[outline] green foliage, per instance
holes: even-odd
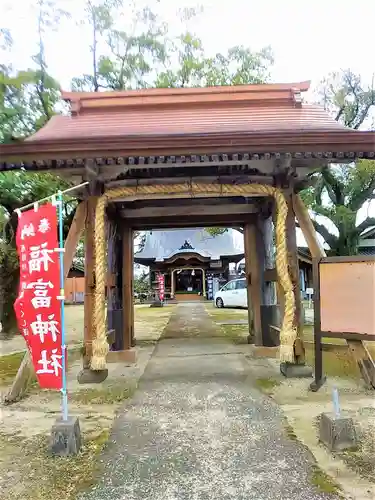
[[[328,111],[333,115],[336,120],[353,129],[359,129],[369,117],[370,110],[375,104],[375,95],[374,80],[371,86],[363,84],[360,76],[348,69],[340,72],[334,72],[330,74],[321,82],[318,90],[319,98],[319,103],[323,104]]]
[[[18,218],[14,210],[43,198],[67,187],[66,182],[51,174],[31,174],[19,171],[17,172],[0,173],[0,227],[1,231],[0,240],[0,319],[4,330],[9,333],[15,329],[15,320],[13,308],[13,303],[16,298],[19,276],[19,267],[18,258],[15,247],[15,238],[18,222]],[[66,199],[64,205],[65,216],[64,221],[66,231],[74,214],[75,200]]]
[[[374,197],[375,183],[375,161],[362,160],[353,165],[341,165],[325,167],[311,176],[315,182],[313,186],[302,192],[302,197],[315,216],[320,216],[329,221],[329,225],[313,220],[315,228],[329,246],[331,255],[354,255],[358,253],[358,245],[361,233],[365,230],[375,225],[375,218],[367,217],[361,223],[357,225],[357,216],[364,203]],[[337,231],[337,235],[332,232],[333,226]]]
[[[158,87],[185,87],[224,85],[236,85],[250,83],[261,83],[269,79],[269,67],[274,61],[269,47],[256,52],[241,46],[230,48],[226,54],[217,54],[213,57],[206,57],[201,40],[188,30],[173,40],[168,37],[168,27],[158,19],[157,15],[148,8],[139,11],[134,3],[128,8],[124,23],[118,21],[124,12],[124,3],[120,0],[103,0],[94,4],[90,1],[86,2],[85,18],[83,22],[91,29],[92,39],[90,49],[92,57],[92,72],[73,79],[72,85],[75,90],[120,90],[153,86]],[[190,20],[197,14],[197,9],[183,9],[180,14],[183,21]],[[126,22],[129,27],[125,30],[117,28]]]
[[[126,21],[130,23],[130,27],[125,31],[117,28],[123,7],[123,2],[119,0],[104,0],[94,5],[90,0],[86,2],[86,16],[83,22],[90,27],[92,35],[92,42],[90,48],[92,56],[92,72],[81,77],[73,79],[72,84],[74,90],[121,90],[148,86],[147,79],[157,65],[164,63],[166,56],[166,26],[158,20],[157,16],[148,8],[138,11],[134,3],[130,8]],[[99,49],[103,44],[106,48],[104,55]]]
[[[265,48],[258,52],[254,52],[242,46],[230,48],[226,54],[217,54],[212,58],[205,57],[204,51],[201,40],[188,31],[177,39],[172,45],[171,55],[168,60],[170,68],[158,74],[155,85],[159,87],[202,87],[222,85],[234,85],[263,83],[269,79],[269,68],[273,61],[272,53],[270,48]]]
[[[216,227],[209,227],[211,228],[206,228],[206,230],[211,236],[215,237],[224,233],[228,231],[228,228]]]
[[[35,132],[44,125],[54,112],[54,107],[59,98],[59,86],[57,82],[47,74],[43,78],[43,90],[41,86],[42,76],[41,70],[30,69],[13,73],[10,67],[0,66],[0,143],[10,142],[13,140],[23,138]]]
[[[144,272],[139,276],[137,276],[134,280],[134,292],[137,294],[143,294],[148,295],[151,289],[150,290],[149,274],[145,272]]]
[[[329,246],[331,255],[354,255],[358,253],[358,245],[361,233],[365,230],[375,225],[375,218],[367,216],[361,223],[357,224],[358,212],[368,200],[373,199],[375,187],[375,161],[362,160],[353,165],[336,165],[323,168],[311,175],[314,185],[301,193],[304,200],[315,216],[323,216],[329,224],[314,222],[315,228]],[[319,100],[338,122],[354,129],[365,128],[369,123],[371,109],[375,106],[375,90],[373,86],[365,86],[362,82],[360,77],[349,70],[332,73],[322,81],[318,90]],[[338,235],[332,233],[332,228],[336,228]]]

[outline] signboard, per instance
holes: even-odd
[[[61,330],[61,302],[58,298],[60,294],[59,258],[58,247],[57,211],[55,205],[47,204],[23,213],[19,218],[16,241],[20,264],[20,280],[19,293],[14,305],[19,328],[26,341],[40,387],[51,389],[62,389],[62,353]]]
[[[314,292],[313,288],[306,288],[306,294],[311,296],[311,294],[312,296]]]
[[[162,274],[158,274],[159,295],[160,301],[164,301],[165,291],[165,284],[164,275]]]
[[[320,330],[324,332],[331,332],[375,336],[375,257],[362,256],[344,258],[332,257],[323,259],[319,264],[319,296]]]
[[[310,386],[311,390],[315,392],[324,384],[322,339],[326,337],[346,339],[351,351],[355,354],[362,376],[368,386],[375,388],[375,364],[370,353],[363,344],[364,341],[375,341],[375,310],[373,306],[375,299],[375,256],[340,256],[336,257],[326,257],[313,260],[314,294],[314,318],[315,366],[314,375],[315,379]]]
[[[222,266],[222,261],[220,260],[216,260],[218,261],[211,261],[210,266],[212,268],[221,268]]]

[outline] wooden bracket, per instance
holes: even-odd
[[[347,340],[349,350],[356,361],[360,370],[362,376],[368,388],[375,388],[375,364],[369,351],[361,340]]]

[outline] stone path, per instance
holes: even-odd
[[[312,458],[304,447],[286,436],[282,413],[272,401],[259,393],[248,374],[248,363],[238,347],[215,336],[216,326],[208,316],[203,304],[179,304],[167,326],[133,398],[118,415],[109,444],[103,457],[104,469],[100,483],[82,496],[81,500],[264,500],[268,499],[287,500],[322,500],[336,497],[319,493],[311,484],[309,479],[312,465]]]

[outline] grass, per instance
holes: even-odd
[[[311,484],[315,486],[320,492],[328,494],[334,494],[339,495],[342,499],[342,491],[339,485],[327,474],[316,464],[314,464],[311,471],[310,476],[310,480]]]
[[[323,352],[323,373],[328,376],[355,379],[360,379],[361,375],[358,367],[355,361],[349,353],[338,349],[337,351]],[[306,363],[311,366],[314,366],[314,348],[306,345]]]
[[[17,373],[23,358],[25,354],[24,352],[19,352],[3,356],[0,356],[0,383],[4,383],[8,382],[15,377]]]
[[[298,441],[298,438],[293,428],[285,418],[284,425],[285,431],[288,438],[293,441]]]
[[[268,393],[270,392],[281,384],[281,382],[272,378],[257,378],[255,382],[256,385],[259,389],[264,391]]]
[[[334,479],[323,471],[318,465],[317,463],[313,463],[310,470],[309,479],[310,483],[317,488],[320,492],[328,494],[334,494],[340,498],[343,498],[342,493],[342,489]],[[283,423],[286,435],[289,439],[296,442],[299,441],[297,436],[293,428],[289,423],[285,417]]]
[[[373,453],[365,453],[361,446],[352,449],[336,453],[347,465],[349,467],[362,477],[374,483],[375,483],[375,459]]]
[[[19,437],[0,436],[0,449],[4,447],[2,441],[6,439],[5,447],[12,444],[12,450],[18,449],[17,456],[12,456],[10,464],[13,470],[22,470],[22,480],[15,483],[8,481],[6,488],[8,500],[61,500],[72,500],[76,499],[79,493],[86,490],[96,482],[100,471],[98,457],[109,439],[109,429],[102,429],[87,437],[79,454],[65,458],[51,456],[49,452],[49,438],[45,436],[37,436],[31,439],[25,439],[20,441]]]
[[[13,380],[17,373],[23,359],[26,351],[22,351],[2,356],[0,356],[0,384],[6,384]],[[79,358],[80,354],[81,346],[79,345],[75,345],[68,350],[68,364],[70,359],[72,361]]]
[[[248,330],[247,325],[220,325],[217,331],[217,336],[222,337],[226,339],[231,341],[236,344],[246,344],[247,342]]]
[[[131,397],[135,391],[135,387],[126,386],[125,383],[121,385],[108,386],[101,388],[90,388],[84,389],[71,393],[71,401],[85,405],[104,405],[102,404],[110,405],[119,403]]]

